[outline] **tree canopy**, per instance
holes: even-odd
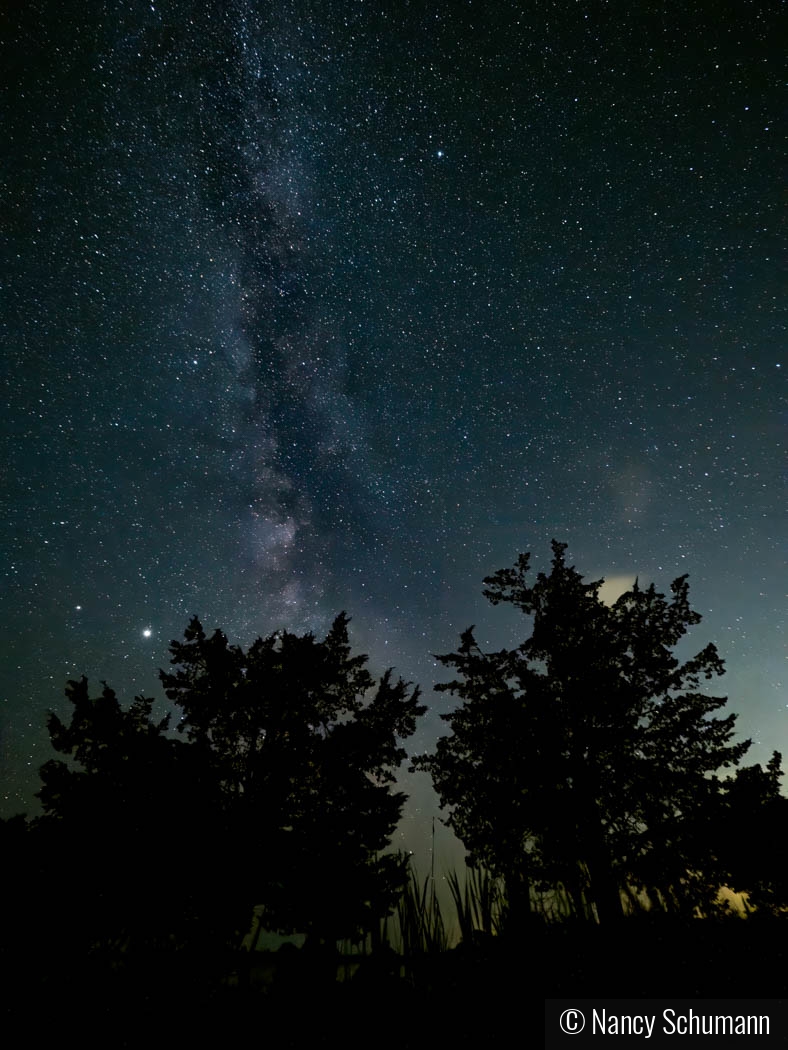
[[[167,695],[184,712],[178,727],[204,756],[217,792],[216,806],[233,828],[242,852],[238,859],[262,893],[262,900],[268,925],[287,933],[299,930],[330,938],[367,928],[372,918],[389,911],[405,878],[402,858],[384,852],[400,816],[405,794],[393,790],[396,770],[407,755],[399,742],[415,732],[416,718],[426,710],[418,701],[419,690],[386,672],[377,685],[366,668],[367,656],[351,656],[345,613],[339,615],[322,643],[309,634],[300,637],[285,631],[257,640],[245,654],[218,630],[209,639],[196,618],[191,621],[183,643],[173,642],[171,652],[176,671],[160,675]]]
[[[788,841],[784,832],[788,822],[788,800],[780,792],[782,755],[775,750],[765,768],[758,764],[741,768],[723,783],[723,795],[717,818],[705,829],[707,837],[714,838],[727,883],[732,889],[746,893],[749,905],[764,913],[778,914],[788,908]]]
[[[528,582],[529,554],[521,554],[515,566],[485,579],[485,596],[495,605],[505,601],[531,618],[531,636],[515,649],[484,653],[468,628],[457,651],[437,658],[458,676],[438,686],[463,700],[458,709],[443,716],[452,732],[439,740],[434,754],[417,757],[413,768],[429,771],[452,826],[474,860],[505,878],[512,914],[526,916],[534,887],[562,885],[580,915],[594,910],[603,921],[622,915],[622,887],[666,884],[690,908],[717,891],[711,854],[699,857],[689,828],[720,794],[716,771],[737,764],[750,742],[733,742],[735,715],[715,716],[727,701],[700,692],[701,681],[723,674],[723,664],[713,643],[682,663],[672,651],[700,615],[690,609],[686,575],[671,583],[671,598],[637,583],[610,606],[598,596],[602,581],[588,582],[565,561],[566,544],[554,542],[551,572]]]
[[[246,650],[231,644],[221,630],[207,636],[197,618],[192,619],[181,642],[171,643],[172,670],[159,672],[167,697],[176,705],[179,739],[169,732],[171,719],[153,720],[153,701],[140,697],[125,711],[109,687],[91,700],[86,679],[67,685],[72,717],[67,725],[52,713],[48,725],[53,747],[72,761],[50,760],[41,770],[42,827],[72,843],[74,886],[84,926],[86,907],[96,929],[121,938],[155,929],[180,938],[188,928],[203,940],[214,932],[230,944],[249,928],[254,906],[263,905],[265,925],[282,932],[303,932],[327,939],[359,935],[392,907],[405,878],[403,858],[386,851],[406,795],[394,789],[395,774],[406,753],[399,742],[414,732],[417,717],[426,709],[418,703],[419,691],[387,671],[377,683],[366,668],[367,657],[350,655],[348,617],[340,613],[323,641],[282,631],[256,641]]]

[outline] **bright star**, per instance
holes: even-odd
[[[143,637],[148,638],[152,637],[152,630],[149,628],[145,628],[142,632]]]

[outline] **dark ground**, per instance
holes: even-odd
[[[663,916],[658,920],[629,920],[617,929],[566,925],[535,928],[511,945],[501,939],[416,960],[403,977],[399,958],[364,959],[350,981],[332,981],[335,961],[296,950],[215,959],[174,952],[123,957],[121,962],[99,957],[71,958],[67,950],[6,960],[4,1007],[5,1032],[21,1023],[27,1045],[42,1046],[73,1037],[81,1047],[145,1048],[169,1045],[264,1046],[424,1047],[434,1045],[472,1045],[501,1031],[513,1020],[527,1045],[541,1045],[543,998],[783,998],[788,990],[785,941],[788,925],[780,920],[670,921]]]

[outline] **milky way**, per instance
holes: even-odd
[[[431,654],[448,652],[470,622],[489,646],[521,640],[527,626],[485,607],[480,580],[529,549],[544,568],[551,537],[568,542],[571,559],[586,576],[654,580],[660,590],[688,571],[693,604],[705,617],[689,647],[715,640],[729,667],[723,685],[759,760],[786,745],[785,614],[784,334],[778,277],[779,54],[776,5],[693,4],[690,14],[662,4],[519,4],[205,3],[36,4],[4,22],[6,236],[3,249],[4,459],[2,716],[5,814],[35,810],[36,769],[48,756],[45,709],[62,709],[65,679],[84,673],[125,695],[160,695],[155,674],[193,613],[242,644],[280,627],[323,632],[340,608],[352,614],[352,639],[378,672],[389,665],[423,687],[431,709],[411,749],[429,747],[451,700],[430,690],[442,675]],[[422,778],[404,778],[413,798],[401,834],[417,844],[434,810]]]

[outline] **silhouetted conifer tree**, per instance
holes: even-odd
[[[126,711],[106,684],[100,697],[89,698],[87,679],[68,683],[67,695],[73,707],[68,725],[51,713],[48,724],[52,746],[71,761],[51,760],[41,768],[43,817],[34,824],[51,855],[68,857],[58,878],[67,906],[59,912],[58,934],[85,945],[178,944],[236,946],[251,923],[253,906],[264,905],[264,924],[283,932],[307,932],[320,941],[360,935],[391,909],[405,880],[404,859],[386,851],[406,795],[391,788],[405,753],[399,742],[413,733],[420,713],[419,692],[387,672],[377,684],[365,668],[366,656],[351,656],[345,614],[339,615],[324,641],[283,632],[256,641],[245,653],[218,630],[209,638],[194,617],[182,641],[171,643],[173,672],[159,672],[167,695],[181,710],[177,728],[187,736],[185,741],[168,734],[170,719],[152,719],[153,700],[138,697]]]
[[[52,712],[47,723],[52,747],[71,761],[49,760],[40,770],[42,787],[38,794],[45,813],[30,830],[46,844],[51,858],[61,856],[57,879],[62,900],[55,926],[58,937],[75,942],[119,947],[195,937],[210,941],[212,929],[224,926],[224,916],[209,923],[206,896],[193,880],[183,880],[183,868],[201,870],[198,844],[207,840],[210,795],[186,745],[166,735],[170,718],[152,719],[153,700],[138,696],[127,710],[121,707],[113,690],[105,684],[100,697],[90,698],[87,678],[69,682],[65,694],[73,706],[68,725]]]
[[[285,631],[257,640],[246,653],[217,631],[209,638],[196,618],[191,621],[183,643],[173,642],[171,650],[175,672],[160,674],[168,697],[183,711],[179,726],[197,751],[215,794],[215,806],[233,843],[232,862],[237,874],[237,891],[249,911],[256,903],[264,906],[263,923],[282,932],[302,931],[324,940],[361,934],[390,910],[405,879],[403,858],[385,851],[400,816],[405,794],[392,790],[396,771],[406,754],[398,742],[415,732],[416,719],[426,709],[418,703],[419,692],[387,672],[376,686],[363,656],[351,656],[345,614],[339,614],[322,643],[311,634],[300,637]]]
[[[681,881],[690,864],[697,868],[710,858],[698,858],[685,831],[703,812],[711,814],[720,786],[709,774],[739,761],[750,743],[732,743],[735,716],[711,717],[727,701],[697,692],[701,680],[723,673],[723,663],[712,644],[683,664],[670,651],[700,616],[689,608],[687,576],[674,580],[670,601],[651,586],[644,591],[636,584],[610,607],[599,599],[600,581],[588,583],[564,559],[565,544],[553,542],[552,570],[528,584],[529,554],[521,555],[516,565],[485,579],[485,595],[494,605],[505,601],[532,618],[532,635],[516,649],[484,654],[469,628],[457,652],[436,658],[457,672],[456,680],[436,686],[462,698],[458,710],[443,716],[452,732],[439,740],[434,754],[416,758],[414,768],[429,771],[452,826],[475,860],[505,879],[512,919],[521,922],[528,912],[532,888],[561,883],[581,915],[592,902],[602,922],[622,916],[621,886],[647,879]],[[714,879],[701,879],[706,894]]]
[[[765,768],[758,764],[739,769],[734,776],[723,782],[724,798],[717,823],[712,828],[728,886],[737,891],[745,893],[749,904],[762,913],[779,914],[788,909],[788,800],[780,792],[782,755],[775,751]]]

